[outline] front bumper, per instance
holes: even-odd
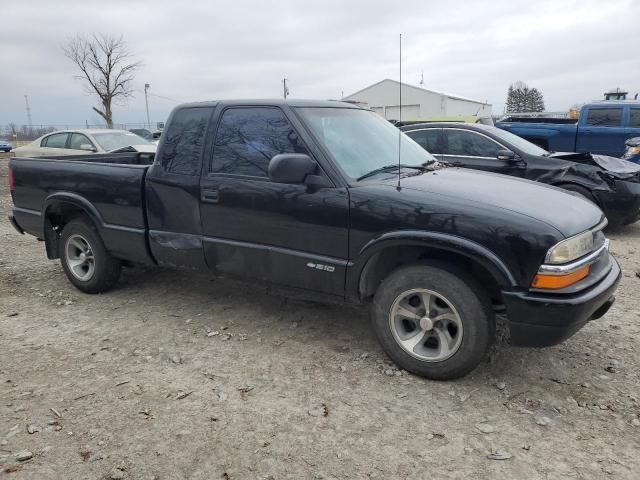
[[[621,278],[621,271],[617,262],[612,258],[612,267],[608,274],[599,282],[586,290],[571,295],[533,292],[528,291],[512,292],[503,292],[504,301],[510,323],[511,341],[513,345],[532,347],[543,347],[558,344],[570,337],[590,321],[600,318],[609,310],[615,299],[613,295]]]

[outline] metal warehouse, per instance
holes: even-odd
[[[343,100],[357,102],[365,104],[374,111],[389,120],[413,120],[443,117],[470,116],[491,117],[491,104],[485,102],[438,92],[407,84],[402,82],[402,118],[400,118],[399,97],[399,90],[400,82],[388,78],[342,98]]]

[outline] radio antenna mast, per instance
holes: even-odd
[[[399,122],[403,121],[402,120],[402,34],[399,35]],[[399,191],[401,188],[401,171],[401,147],[402,133],[398,126],[398,177],[397,190]]]

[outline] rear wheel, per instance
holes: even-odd
[[[119,277],[121,269],[121,263],[107,252],[95,227],[87,218],[76,218],[65,225],[59,242],[61,263],[67,277],[76,288],[86,293],[99,293],[111,289],[116,283]]]
[[[381,284],[374,297],[372,319],[377,336],[383,348],[392,360],[405,370],[431,379],[444,380],[461,377],[475,368],[484,358],[493,337],[493,316],[488,299],[473,279],[463,271],[442,266],[421,266],[402,267],[389,275]]]

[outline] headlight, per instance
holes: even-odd
[[[591,231],[587,231],[562,241],[557,244],[548,251],[545,261],[548,264],[562,264],[570,262],[588,254],[592,251],[594,243],[593,232]]]

